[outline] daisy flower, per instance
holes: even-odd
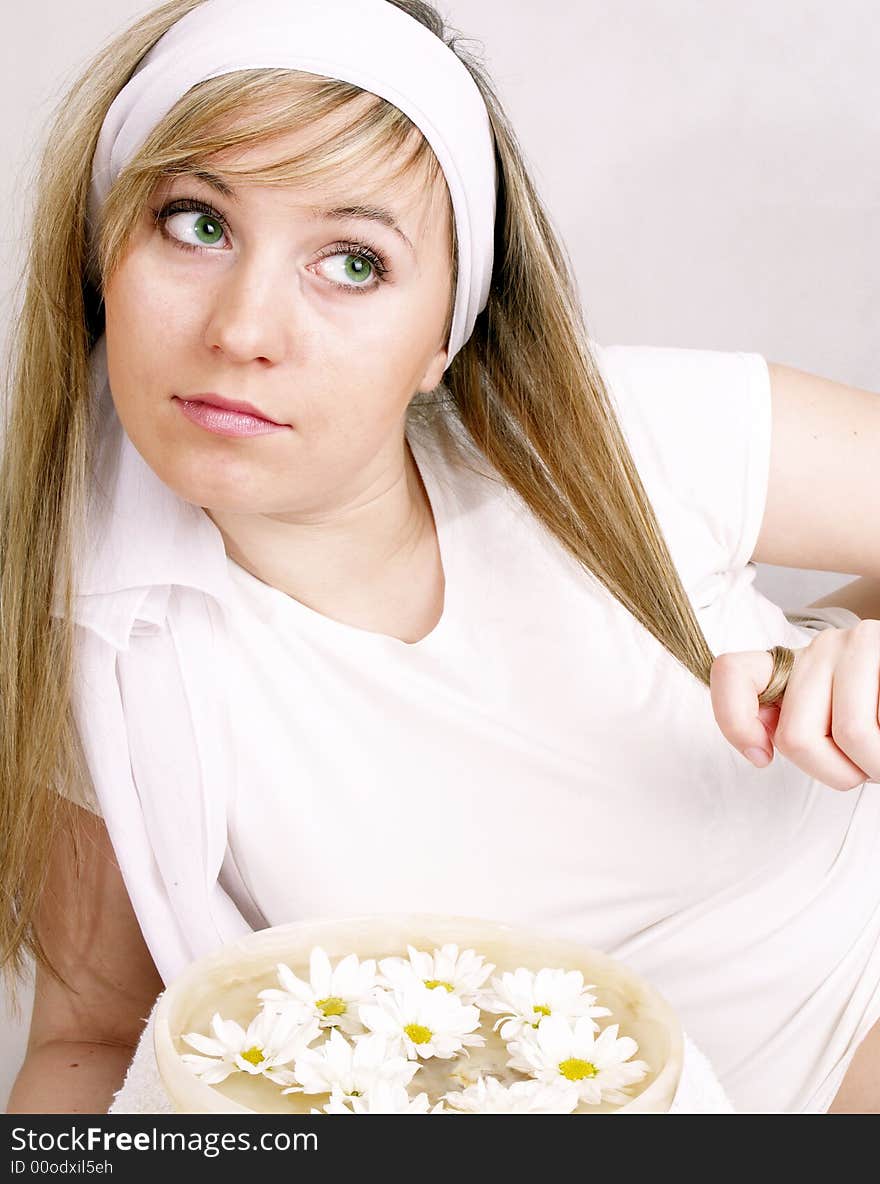
[[[322,1028],[335,1027],[348,1034],[363,1033],[363,1026],[358,1019],[358,1009],[361,1003],[373,999],[377,985],[376,960],[370,959],[360,962],[354,953],[343,958],[334,969],[325,951],[320,947],[315,947],[310,954],[309,982],[302,980],[284,963],[277,963],[278,978],[282,989],[268,988],[259,992],[259,999],[287,1006],[305,1006],[308,1015],[316,1017]]]
[[[480,1025],[480,1012],[477,1006],[463,1004],[457,995],[416,983],[408,987],[381,992],[373,1004],[362,1006],[359,1012],[365,1027],[402,1046],[408,1059],[432,1057],[451,1058],[465,1046],[483,1046],[486,1038],[473,1032]]]
[[[486,979],[496,967],[472,949],[459,952],[458,944],[448,943],[430,954],[407,945],[408,960],[401,957],[390,957],[379,960],[379,969],[386,985],[392,987],[405,987],[415,979],[431,989],[441,987],[450,993],[458,995],[464,1004],[476,1004]]]
[[[593,1021],[592,1017],[611,1016],[609,1008],[596,1005],[596,997],[590,993],[591,986],[585,986],[582,972],[545,968],[535,973],[523,968],[492,978],[493,993],[485,992],[480,1002],[481,1007],[502,1017],[495,1023],[493,1031],[500,1026],[502,1040],[510,1041],[537,1027],[546,1017],[555,1016],[573,1020],[580,1017],[591,1017],[591,1029],[598,1032],[599,1025]]]
[[[233,1072],[240,1071],[253,1075],[263,1075],[277,1084],[288,1085],[294,1080],[293,1072],[279,1067],[290,1064],[320,1032],[318,1021],[311,1019],[302,1019],[300,1014],[291,1010],[283,1013],[264,1008],[245,1028],[233,1020],[224,1020],[215,1012],[211,1022],[214,1038],[194,1032],[183,1035],[182,1039],[197,1050],[197,1054],[181,1053],[181,1058],[202,1081],[212,1085],[222,1082]]]
[[[473,1113],[514,1113],[525,1114],[548,1113],[571,1113],[578,1104],[578,1093],[568,1085],[562,1086],[537,1080],[515,1082],[507,1088],[495,1077],[480,1077],[476,1083],[459,1092],[450,1092],[444,1095],[447,1102],[456,1109]]]
[[[595,1038],[592,1020],[588,1017],[580,1017],[572,1024],[561,1016],[552,1016],[542,1020],[536,1030],[525,1029],[522,1037],[509,1045],[509,1067],[528,1073],[540,1081],[573,1087],[580,1101],[590,1104],[598,1104],[604,1100],[622,1104],[631,1099],[623,1090],[627,1086],[642,1079],[650,1069],[644,1060],[629,1061],[639,1047],[632,1037],[618,1037],[619,1024],[610,1024]]]
[[[427,1093],[423,1092],[412,1099],[403,1085],[379,1081],[368,1094],[361,1098],[353,1098],[348,1105],[347,1100],[341,1092],[335,1092],[323,1109],[323,1113],[350,1114],[421,1114],[446,1112],[441,1101],[431,1108]],[[310,1113],[317,1114],[322,1110],[313,1109]]]
[[[398,1041],[391,1045],[384,1036],[375,1035],[361,1036],[353,1045],[335,1028],[330,1031],[329,1038],[316,1048],[304,1048],[297,1057],[293,1069],[293,1074],[298,1084],[283,1090],[285,1094],[297,1092],[312,1094],[338,1092],[346,1098],[360,1097],[371,1091],[380,1080],[407,1087],[420,1066],[397,1054],[399,1047]]]

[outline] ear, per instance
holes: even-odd
[[[420,393],[429,393],[435,389],[441,380],[446,368],[448,351],[445,345],[432,358],[417,388]]]

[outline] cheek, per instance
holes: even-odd
[[[347,454],[361,464],[386,444],[389,436],[395,433],[413,393],[406,378],[409,359],[392,352],[381,358],[371,358],[360,364],[353,358],[348,363],[324,372],[308,388],[308,394],[299,404],[300,416],[292,411],[291,420],[298,424],[309,447],[317,452]]]
[[[159,276],[142,253],[133,252],[118,269],[105,290],[106,330],[109,372],[114,393],[124,397],[132,385],[142,392],[152,377],[160,378],[177,364],[176,352],[193,331],[186,312],[187,306],[179,286],[171,285]]]

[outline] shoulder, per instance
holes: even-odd
[[[648,495],[681,565],[702,574],[740,569],[750,560],[765,504],[770,457],[771,425],[771,398],[769,368],[764,356],[755,352],[645,346],[593,345],[591,349],[618,421]]]
[[[656,346],[599,345],[591,342],[592,352],[601,375],[625,427],[637,428],[640,421],[655,424],[674,422],[686,429],[696,416],[698,428],[707,423],[718,423],[719,413],[728,408],[735,412],[746,411],[751,404],[762,403],[769,407],[770,384],[768,363],[760,353]]]

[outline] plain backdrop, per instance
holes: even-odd
[[[438,0],[438,8],[481,49],[553,220],[574,261],[590,332],[602,344],[656,345],[750,351],[846,383],[880,391],[880,344],[876,331],[880,304],[874,279],[880,250],[880,172],[875,165],[880,132],[880,32],[872,0],[656,0]],[[10,6],[4,22],[0,102],[7,115],[0,128],[0,328],[5,328],[14,303],[22,228],[30,203],[29,183],[49,112],[98,47],[153,4],[125,0],[45,0],[40,4]],[[759,565],[756,585],[785,608],[799,607],[848,581],[847,573],[809,572]],[[4,1103],[23,1056],[27,1026],[0,1016],[0,1099]]]

